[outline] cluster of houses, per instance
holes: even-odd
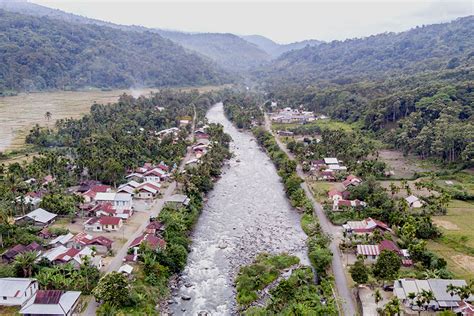
[[[357,256],[362,256],[369,262],[377,260],[380,253],[384,250],[392,251],[393,252],[400,256],[403,266],[411,266],[413,263],[410,257],[409,253],[407,249],[400,249],[393,241],[389,240],[382,240],[379,244],[373,245],[363,244],[357,245]]]
[[[311,162],[310,170],[313,175],[317,177],[318,180],[323,181],[336,181],[336,177],[337,173],[342,172],[347,172],[347,167],[343,165],[343,162],[334,157],[328,157],[321,160],[315,160]]]
[[[342,183],[344,190],[342,191],[335,189],[330,190],[328,193],[328,197],[333,206],[332,207],[332,211],[340,211],[346,208],[350,208],[365,207],[368,205],[366,203],[357,199],[353,200],[349,200],[350,193],[347,189],[352,186],[357,186],[363,182],[360,178],[353,175],[349,175]]]
[[[455,293],[450,293],[448,287],[451,285],[458,287],[462,287],[467,285],[465,280],[455,279],[429,279],[425,280],[411,279],[400,279],[395,281],[394,286],[394,294],[405,306],[416,310],[416,305],[414,300],[410,299],[410,293],[414,293],[416,295],[424,290],[432,292],[434,298],[429,302],[425,308],[435,311],[444,310],[451,310],[457,315],[474,315],[474,306],[468,302],[474,302],[474,295],[472,295],[468,298],[463,300]]]
[[[271,118],[272,122],[279,123],[284,123],[288,124],[292,123],[303,124],[310,122],[315,121],[317,118],[313,112],[309,111],[305,111],[298,109],[294,109],[287,107],[276,111],[272,113]]]
[[[106,254],[112,248],[113,240],[103,236],[92,236],[84,232],[76,234],[69,233],[52,238],[52,236],[47,234],[50,239],[44,239],[44,246],[34,242],[27,245],[18,244],[6,250],[1,256],[3,262],[8,263],[13,262],[18,255],[29,252],[35,254],[38,261],[45,259],[54,264],[64,264],[69,263],[77,268],[83,263],[86,256],[89,257],[90,263],[100,269],[102,266],[102,259],[100,255]],[[46,234],[40,234],[41,237]]]
[[[205,130],[208,126],[201,127],[203,128],[197,129],[194,133],[194,138],[195,140],[192,146],[192,155],[189,160],[185,163],[187,167],[193,167],[199,164],[202,158],[208,151],[211,145],[209,138],[209,134]]]
[[[73,314],[79,302],[81,292],[77,291],[47,290],[39,290],[39,285],[37,280],[32,278],[0,278],[0,306],[16,306],[20,307],[19,315],[61,315],[68,316]]]

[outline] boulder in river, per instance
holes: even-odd
[[[182,295],[181,299],[187,301],[191,300],[191,296],[187,295]]]

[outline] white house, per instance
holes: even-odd
[[[104,193],[100,192],[102,193],[97,193],[95,200],[100,204],[109,203],[111,203],[115,209],[119,212],[123,210],[129,210],[131,209],[133,205],[132,200],[132,195],[129,193],[122,193],[108,192]]]
[[[419,208],[423,206],[423,201],[422,201],[417,197],[413,195],[411,195],[405,198],[405,199],[408,204],[410,208]]]
[[[0,278],[0,306],[22,306],[35,294],[38,289],[38,283],[36,279],[26,278]]]
[[[20,310],[20,314],[25,315],[47,315],[66,316],[73,315],[74,311],[78,304],[81,293],[82,292],[76,291],[48,290],[38,290],[32,299]]]

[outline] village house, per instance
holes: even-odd
[[[372,234],[375,230],[379,230],[382,232],[391,231],[388,225],[378,220],[373,219],[369,217],[370,218],[360,221],[348,221],[346,224],[342,225],[344,230],[348,233],[361,234]]]
[[[39,208],[23,216],[19,217],[15,219],[15,223],[17,224],[28,223],[32,224],[36,226],[43,227],[47,226],[52,223],[53,223],[57,215],[49,212],[41,208]]]
[[[410,208],[421,208],[423,205],[424,204],[422,200],[421,200],[417,197],[413,195],[411,195],[405,198],[405,199]]]
[[[133,271],[133,267],[132,266],[128,264],[125,264],[121,266],[118,270],[119,273],[122,273],[126,275],[131,275],[132,271]]]
[[[205,139],[208,140],[210,136],[203,130],[205,129],[197,129],[194,134],[196,140],[201,140]]]
[[[128,193],[118,193],[112,192],[102,193],[97,193],[97,194],[95,198],[96,202],[99,204],[109,203],[113,205],[113,208],[119,212],[123,210],[128,210],[132,209],[133,205],[132,199],[132,195]]]
[[[40,203],[42,200],[42,193],[40,192],[29,192],[23,196],[19,196],[15,199],[18,203],[22,203],[25,205],[31,206],[37,208]]]
[[[18,255],[29,252],[34,252],[38,256],[40,255],[42,250],[42,246],[35,242],[33,242],[27,245],[18,244],[10,248],[3,253],[1,257],[3,261],[9,263],[13,261]]]
[[[378,259],[378,257],[383,250],[387,250],[395,252],[396,254],[400,256],[402,260],[402,264],[405,266],[412,266],[412,261],[409,256],[408,250],[404,249],[400,249],[393,241],[389,240],[383,240],[377,245],[357,245],[357,256],[362,256],[369,261],[373,261]]]
[[[146,228],[145,232],[148,234],[152,234],[157,236],[162,234],[161,233],[164,231],[164,225],[160,221],[156,220],[151,222],[146,226]]]
[[[43,186],[47,186],[49,184],[54,182],[55,180],[55,179],[52,175],[49,175],[45,176],[42,180],[42,184]]]
[[[69,242],[73,239],[74,235],[71,233],[66,233],[68,234],[58,236],[49,242],[48,245],[49,247],[54,248],[62,245],[63,246],[67,246]]]
[[[46,259],[52,263],[57,265],[69,263],[73,265],[75,268],[79,268],[84,261],[84,257],[88,257],[92,265],[96,266],[99,270],[102,266],[102,258],[95,255],[94,251],[89,247],[85,247],[81,249],[70,248],[63,246],[58,246],[47,251],[42,254],[41,257]]]
[[[158,237],[153,234],[149,234],[145,233],[133,240],[129,247],[130,248],[135,248],[139,247],[142,243],[147,243],[150,248],[154,250],[159,249],[157,248],[163,249],[166,247],[166,243],[163,239]]]
[[[287,107],[271,114],[271,121],[278,123],[283,123],[288,124],[292,123],[303,124],[316,120],[314,113],[309,111],[305,111],[289,108],[291,107]]]
[[[111,192],[111,187],[106,185],[92,185],[94,186],[90,186],[90,188],[88,190],[81,194],[84,198],[84,202],[86,203],[90,203],[94,201],[97,194],[98,193],[106,193]]]
[[[86,231],[102,232],[105,231],[117,231],[122,227],[123,223],[123,221],[121,217],[109,216],[105,216],[101,217],[93,217],[88,220],[84,223],[84,227]]]
[[[395,281],[394,286],[394,295],[407,307],[416,306],[408,297],[410,293],[418,294],[423,290],[431,291],[434,296],[434,300],[430,301],[428,305],[429,308],[435,310],[445,310],[455,308],[460,308],[462,299],[456,294],[452,295],[447,291],[447,287],[451,284],[455,286],[466,286],[467,284],[465,280],[455,279],[429,279],[425,280],[411,279],[400,279]],[[474,294],[464,301],[470,302],[474,301]]]
[[[94,247],[97,253],[101,254],[105,254],[112,248],[113,242],[112,240],[106,237],[102,236],[98,236],[94,237],[84,232],[82,232],[73,237],[69,245],[75,249],[81,250],[88,246],[89,247]]]
[[[340,199],[333,202],[333,211],[340,211],[345,209],[343,208],[351,208],[366,207],[367,205],[366,203],[357,199],[355,200]]]
[[[160,168],[155,168],[151,170],[150,170],[143,174],[143,180],[147,182],[154,182],[156,183],[161,181],[165,181],[168,177],[168,175],[166,171]]]
[[[180,194],[175,194],[171,196],[166,200],[166,206],[177,209],[177,208],[189,205],[190,200],[186,195]]]
[[[81,292],[77,291],[48,290],[47,290],[38,290],[30,300],[20,309],[20,314],[25,315],[44,315],[67,316],[73,315],[74,311],[78,305]]]
[[[123,220],[127,220],[129,218],[133,215],[133,211],[132,209],[128,209],[124,210],[125,209],[116,210],[112,204],[110,203],[105,203],[103,204],[99,204],[93,207],[90,212],[93,216],[98,217],[111,217],[109,216],[115,217],[119,217],[123,219]]]
[[[362,183],[362,180],[359,178],[353,175],[349,175],[343,182],[344,187],[347,188],[351,186],[357,186]]]
[[[12,278],[9,277],[5,278],[0,278],[0,306],[23,306],[37,291],[39,287],[38,283],[36,279],[28,278]]]

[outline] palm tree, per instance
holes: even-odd
[[[390,316],[399,315],[399,314],[401,310],[400,306],[400,302],[398,298],[397,297],[393,297],[385,306],[383,311],[384,311],[385,314]]]
[[[416,293],[414,292],[410,292],[410,294],[409,292],[407,296],[410,300],[410,307],[414,306],[413,305],[414,300],[416,297]]]
[[[45,118],[47,119],[48,123],[52,117],[52,113],[49,111],[48,110],[45,114]]]
[[[16,256],[15,259],[14,264],[22,269],[24,278],[25,277],[31,277],[36,258],[37,258],[37,254],[34,252],[26,252]]]
[[[446,292],[450,294],[451,298],[453,298],[453,297],[456,292],[456,286],[452,285],[454,284],[449,284],[446,289]],[[451,311],[453,308],[453,306],[451,306]]]

